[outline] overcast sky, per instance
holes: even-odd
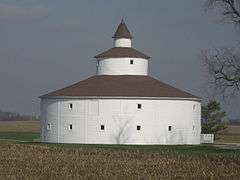
[[[205,13],[203,6],[204,1],[194,0],[173,1],[151,0],[123,0],[119,1],[101,0],[50,0],[0,0],[0,109],[7,111],[15,111],[20,113],[35,114],[39,112],[39,96],[81,80],[95,73],[94,55],[112,47],[112,35],[123,16],[134,37],[133,46],[137,49],[151,56],[150,65],[150,74],[163,81],[198,96],[206,97],[204,86],[205,81],[203,69],[199,55],[201,51],[206,49],[234,45],[240,34],[229,24],[222,23],[221,18],[213,13]],[[229,104],[228,111],[232,118],[239,115],[238,109]]]

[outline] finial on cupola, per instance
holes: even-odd
[[[114,46],[117,47],[131,47],[131,39],[133,39],[133,37],[128,29],[126,24],[124,20],[124,19],[123,17],[120,23],[117,28],[117,29],[112,38],[114,38]]]

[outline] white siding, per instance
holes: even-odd
[[[118,38],[120,39],[115,39],[114,42],[114,46],[117,47],[131,47],[131,39],[123,38]]]
[[[148,61],[147,59],[137,58],[109,58],[100,60],[99,61],[97,68],[97,74],[100,75],[147,75],[148,73]],[[133,60],[133,64],[130,63],[131,60]]]
[[[199,102],[187,100],[151,100],[141,99],[137,100],[133,99],[98,99],[92,100],[74,99],[70,100],[62,99],[57,100],[43,99],[41,105],[42,142],[49,142],[72,143],[87,143],[110,144],[114,144],[118,143],[125,144],[200,144],[200,138],[201,124],[200,119],[201,107]],[[46,130],[48,122],[52,124],[51,130]],[[69,103],[73,103],[73,109],[69,110]],[[138,109],[136,104],[142,104],[142,108]],[[73,124],[73,129],[69,130],[69,124]],[[141,130],[137,132],[137,125],[141,126]],[[168,126],[172,126],[172,131],[168,131]],[[104,125],[105,129],[101,131],[101,125]]]
[[[59,116],[58,101],[56,100],[42,100],[41,105],[41,137],[43,142],[58,142],[58,131],[59,133],[58,126],[58,118],[59,120],[58,114]],[[47,127],[49,123],[51,127],[51,129],[47,131]]]

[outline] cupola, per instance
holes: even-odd
[[[117,29],[112,38],[114,39],[114,47],[131,47],[131,42],[133,38],[125,23],[123,19],[122,19],[121,23],[118,25]]]
[[[97,75],[148,75],[148,60],[150,57],[139,51],[133,48],[131,42],[133,38],[124,21],[122,20],[118,26],[112,38],[114,39],[114,47],[107,50],[95,56],[97,60],[97,66],[96,71]]]

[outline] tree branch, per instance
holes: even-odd
[[[206,51],[202,53],[204,62],[204,66],[207,67],[210,78],[211,83],[213,83],[216,88],[217,89],[221,91],[219,92],[223,94],[222,95],[226,93],[226,91],[230,90],[233,92],[240,91],[240,86],[239,88],[240,80],[240,55],[238,54],[233,50],[225,48],[221,49],[217,49],[214,53],[206,52]]]
[[[223,16],[228,18],[234,23],[240,25],[240,0],[207,0],[206,3],[208,8],[213,8],[218,6],[219,4],[223,10]]]

